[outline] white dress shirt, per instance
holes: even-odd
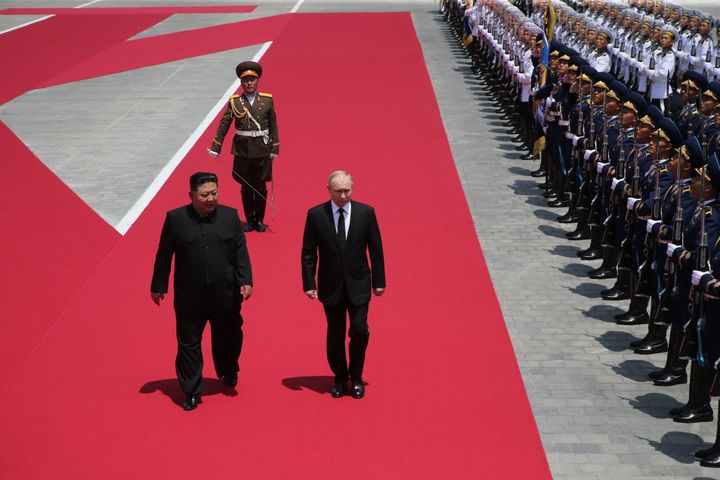
[[[345,232],[346,238],[349,231],[351,212],[351,202],[348,202],[343,208],[343,212],[345,228]],[[338,230],[338,224],[340,207],[339,207],[333,202],[331,202],[331,205],[333,213],[333,218],[336,234]]]
[[[257,92],[251,96],[246,93],[244,95],[248,102],[251,106],[253,105],[257,95]]]

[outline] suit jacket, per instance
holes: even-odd
[[[330,200],[309,210],[307,216],[304,232],[301,259],[303,286],[304,291],[317,290],[319,299],[323,304],[336,305],[341,301],[343,287],[347,290],[350,301],[354,306],[369,303],[371,296],[371,288],[385,288],[385,274],[382,241],[374,209],[370,206],[356,201],[352,201],[350,222],[345,249],[341,251],[336,242],[337,237]],[[368,252],[372,268],[368,263]]]
[[[234,118],[235,130],[250,131],[259,131],[258,126],[248,117],[247,112],[258,122],[262,130],[268,130],[268,138],[261,137],[250,137],[235,135],[232,144],[232,154],[244,158],[264,158],[269,157],[271,153],[279,154],[279,141],[276,117],[272,95],[267,93],[259,93],[251,106],[244,95],[233,95],[229,100],[210,148],[219,154],[224,139]]]
[[[252,285],[251,267],[244,233],[236,210],[219,204],[213,213],[203,220],[190,204],[168,212],[163,227],[156,256],[151,287],[152,292],[164,293],[168,292],[168,282],[172,258],[175,257],[174,283],[174,306],[176,311],[186,313],[222,312],[241,307],[240,285]]]

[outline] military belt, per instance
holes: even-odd
[[[268,136],[269,132],[268,130],[248,131],[240,130],[236,129],[235,134],[239,136],[250,137],[264,137]]]

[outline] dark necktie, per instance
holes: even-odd
[[[339,208],[338,212],[338,216],[337,239],[337,244],[340,250],[343,251],[345,250],[346,242],[346,237],[344,217],[344,210]]]

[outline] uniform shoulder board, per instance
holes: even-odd
[[[660,173],[666,173],[668,172],[668,168],[665,166],[664,166],[660,168]]]
[[[239,98],[241,96],[238,94],[233,94],[235,95],[231,95],[230,98],[231,99]]]
[[[259,94],[260,96],[272,98],[273,95],[271,93],[259,92]]]

